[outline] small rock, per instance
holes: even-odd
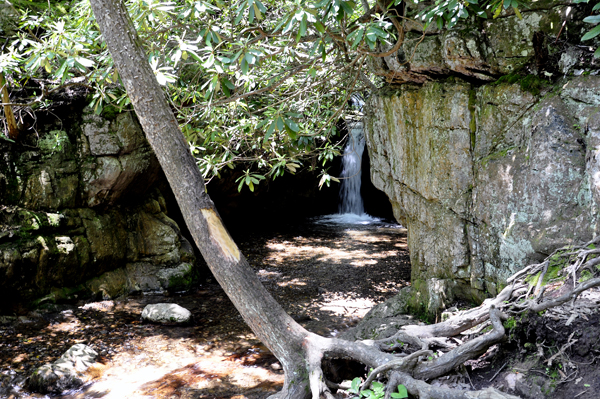
[[[145,320],[157,323],[186,323],[190,321],[191,317],[191,312],[188,310],[176,304],[168,303],[161,303],[157,304],[151,304],[146,306],[143,311],[141,317]]]
[[[274,370],[281,370],[282,367],[281,366],[278,362],[274,362],[276,363],[273,363],[269,366]]]
[[[93,364],[98,353],[89,346],[82,344],[76,344],[68,350],[57,360],[53,363],[44,365],[35,370],[28,380],[28,388],[35,392],[46,393],[60,393],[65,390],[76,388],[83,385],[82,374],[85,371]]]

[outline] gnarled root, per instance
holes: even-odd
[[[491,387],[484,390],[472,391],[466,391],[455,389],[445,388],[433,386],[421,380],[415,379],[406,373],[400,372],[395,372],[390,376],[385,399],[389,399],[389,394],[394,391],[397,385],[403,384],[411,395],[415,396],[421,399],[519,399],[518,397],[499,391]]]
[[[426,326],[405,326],[393,336],[385,339],[353,342],[332,338],[326,338],[313,334],[306,336],[303,346],[305,350],[305,364],[297,366],[307,371],[312,399],[333,398],[330,389],[349,389],[349,385],[341,385],[326,380],[322,367],[322,357],[353,359],[373,370],[359,388],[367,390],[375,379],[387,380],[385,398],[389,399],[399,384],[404,385],[410,394],[421,399],[513,399],[517,397],[491,388],[469,391],[433,386],[424,381],[442,376],[462,365],[466,361],[477,357],[486,352],[489,348],[505,339],[505,330],[501,320],[506,320],[507,314],[516,314],[529,309],[536,312],[560,305],[575,298],[583,292],[593,287],[600,286],[600,276],[578,283],[576,278],[577,270],[590,269],[598,263],[600,258],[586,259],[590,255],[600,254],[600,250],[591,249],[586,245],[572,252],[558,254],[572,260],[567,273],[572,280],[573,288],[566,293],[555,298],[544,298],[545,288],[542,282],[549,269],[549,260],[537,265],[531,265],[509,278],[510,285],[500,292],[497,297],[487,300],[480,306],[457,314],[444,322]],[[448,344],[445,337],[453,337],[488,320],[492,323],[492,331],[464,343]],[[446,352],[436,357],[431,347],[443,348]],[[393,350],[405,351],[400,354],[391,354]]]

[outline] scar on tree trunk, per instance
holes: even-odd
[[[8,138],[12,140],[17,140],[20,132],[19,127],[15,118],[10,101],[8,90],[8,85],[5,78],[3,73],[0,73],[0,85],[2,93],[2,99],[3,107],[5,118],[7,125],[8,134]]]

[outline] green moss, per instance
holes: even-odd
[[[530,93],[536,96],[540,94],[541,89],[546,82],[535,75],[528,75],[520,80],[520,85],[521,89]]]
[[[484,168],[491,161],[500,159],[505,158],[509,151],[516,149],[515,148],[517,147],[513,146],[512,146],[505,149],[498,151],[487,156],[481,159],[480,163]]]
[[[491,84],[495,85],[498,85],[504,83],[513,84],[517,82],[521,76],[515,73],[510,73],[512,74],[505,75],[501,77],[496,81]]]
[[[505,83],[508,84],[512,84],[519,83],[521,90],[531,93],[535,96],[539,95],[541,90],[547,82],[535,75],[531,75],[531,74],[524,76],[516,73],[512,73],[501,77],[492,84],[497,85]]]
[[[50,293],[44,297],[33,301],[33,307],[40,307],[47,304],[52,304],[68,302],[80,298],[83,294],[88,293],[84,285],[81,284],[74,287],[57,288],[55,287],[51,288]]]
[[[123,111],[119,108],[109,104],[102,109],[101,116],[105,119],[109,120],[113,120]]]
[[[548,282],[553,281],[559,279],[560,272],[568,265],[568,258],[560,255],[566,251],[560,251],[552,256],[549,260],[549,263],[547,271],[542,281],[542,286],[548,284]],[[535,275],[528,277],[525,281],[532,286],[537,285],[542,272],[540,272]],[[564,280],[567,276],[565,275],[561,277],[560,276],[560,280]]]
[[[578,281],[581,283],[586,281],[589,280],[595,276],[588,270],[583,270]]]
[[[169,280],[169,289],[186,289],[190,287],[192,283],[193,278],[191,273],[188,274],[187,274],[172,276]]]
[[[476,92],[472,87],[469,91],[469,99],[468,106],[471,118],[469,124],[470,135],[471,141],[471,150],[475,149],[476,139],[477,121],[475,109],[476,97]]]

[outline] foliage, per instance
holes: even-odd
[[[425,22],[426,26],[434,22],[439,30],[446,26],[450,29],[457,24],[460,20],[465,20],[470,16],[475,16],[486,19],[490,17],[496,18],[500,16],[502,11],[511,9],[520,18],[522,18],[519,8],[525,7],[527,3],[521,0],[468,0],[464,1],[452,0],[436,0],[433,5],[420,12],[417,17]],[[397,4],[401,1],[396,0]]]
[[[357,19],[364,13],[361,5],[351,1],[311,1],[241,0],[231,5],[221,0],[193,1],[127,0],[126,5],[158,81],[163,87],[205,178],[218,177],[224,167],[244,166],[246,170],[241,184],[252,189],[261,179],[255,176],[275,178],[285,173],[295,173],[300,167],[325,168],[330,160],[340,153],[340,136],[334,124],[343,115],[345,102],[353,91],[363,90],[361,77],[368,51],[377,49],[375,44],[392,40],[391,25],[381,14],[363,23]],[[90,105],[98,115],[109,105],[122,110],[130,105],[93,18],[88,2],[80,0],[71,2],[59,2],[50,9],[43,10],[40,3],[17,2],[21,17],[19,29],[0,59],[0,71],[9,74],[12,86],[33,90],[33,99],[28,99],[28,105],[34,108],[46,106],[45,98],[50,91],[66,85],[84,85],[91,90]],[[320,174],[328,175],[325,169]]]
[[[382,83],[368,73],[366,63],[368,58],[400,41],[403,37],[400,22],[415,18],[414,22],[422,21],[425,29],[432,24],[450,28],[469,17],[496,18],[506,9],[520,17],[519,8],[526,6],[523,0],[437,0],[429,7],[413,7],[406,17],[401,10],[401,0],[356,1],[334,0],[239,0],[232,2],[221,0],[124,0],[156,78],[163,88],[205,179],[221,176],[223,169],[237,169],[239,188],[253,188],[262,180],[271,179],[306,168],[318,171],[321,186],[339,181],[326,170],[329,162],[340,153],[342,137],[335,124],[348,110],[344,105],[353,93],[372,89]],[[22,101],[30,108],[49,107],[49,94],[68,86],[84,86],[90,91],[89,104],[96,113],[115,113],[131,106],[94,19],[87,0],[43,1],[13,0],[20,14],[18,32],[6,40],[0,60],[0,73],[4,73],[12,86],[27,94]],[[583,37],[588,40],[600,32],[598,25]],[[596,24],[600,17],[596,15],[583,21]]]
[[[348,391],[352,393],[368,399],[382,399],[385,395],[385,385],[377,381],[372,381],[370,388],[372,389],[367,389],[361,390],[360,387],[361,383],[361,379],[357,377],[352,380],[351,387]],[[395,399],[399,399],[408,398],[408,393],[406,388],[404,385],[400,384],[397,392],[393,392],[389,395]]]
[[[596,15],[590,15],[583,19],[583,22],[590,24],[595,25],[591,30],[587,31],[581,40],[584,41],[590,40],[596,37],[600,34],[600,25],[598,25],[600,22],[600,15],[597,13],[600,9],[600,2],[598,2],[593,6],[592,11]],[[591,0],[575,0],[572,2],[576,4],[581,3],[589,3]],[[600,58],[600,46],[594,53],[594,58]]]

